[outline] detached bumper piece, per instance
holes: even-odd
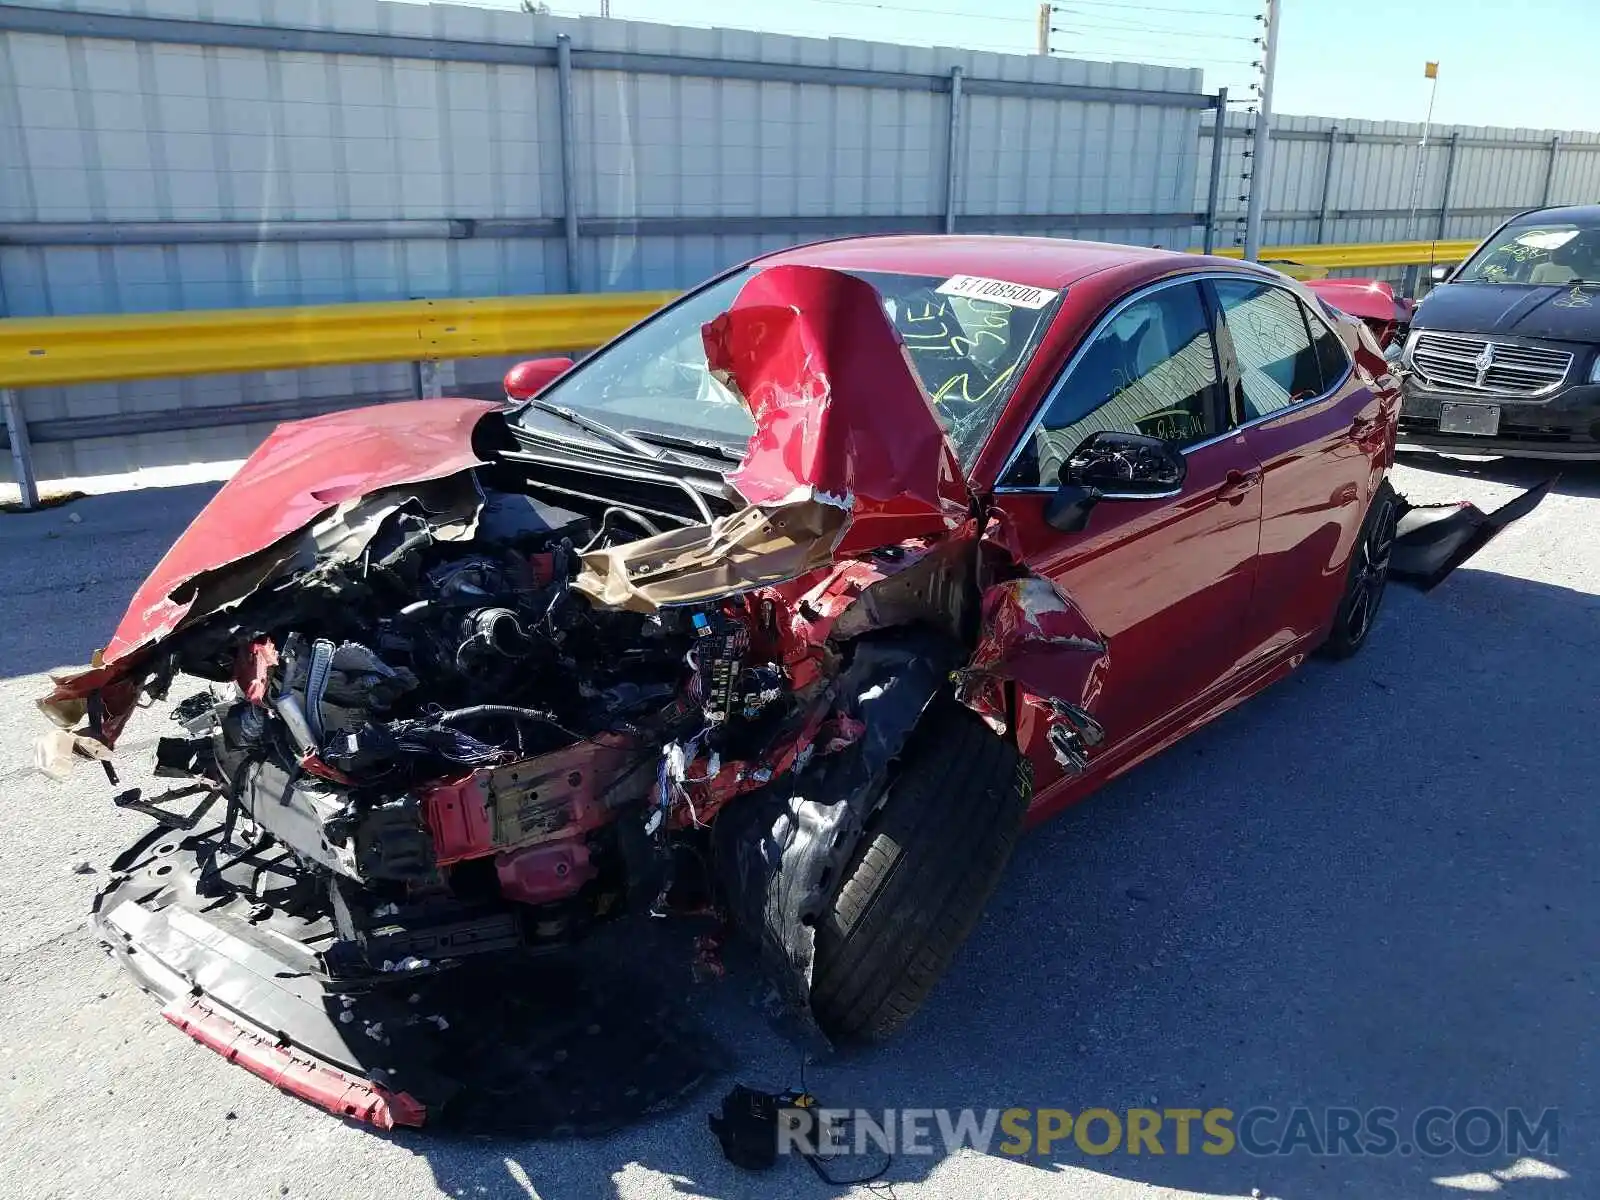
[[[191,996],[172,1000],[161,1015],[197,1042],[286,1092],[334,1114],[361,1121],[388,1132],[398,1125],[421,1127],[425,1121],[428,1110],[408,1093],[395,1093],[296,1052],[292,1047],[269,1039],[266,1035],[245,1029],[214,1008]]]
[[[332,923],[301,873],[275,851],[231,844],[220,826],[189,834],[159,828],[123,854],[95,908],[97,932],[146,989],[164,1002],[163,1017],[196,1041],[284,1091],[328,1112],[384,1130],[411,1127],[539,1137],[600,1135],[675,1103],[726,1065],[720,1049],[655,992],[647,964],[626,973],[590,954],[497,954],[433,961],[411,958],[384,972],[342,975],[326,953],[337,944]]]
[[[1533,511],[1555,483],[1554,478],[1538,485],[1487,514],[1470,503],[1412,506],[1402,497],[1390,567],[1390,577],[1428,592],[1485,546],[1493,537],[1515,520]]]

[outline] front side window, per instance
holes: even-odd
[[[1310,341],[1305,313],[1297,298],[1282,288],[1246,280],[1217,280],[1213,283],[1240,370],[1240,419],[1253,421],[1323,393],[1323,374],[1316,349]]]
[[[1464,266],[1452,282],[1477,282],[1530,285],[1600,283],[1600,221],[1549,220],[1531,216],[1514,220],[1492,237]]]
[[[1198,284],[1184,283],[1159,289],[1117,311],[1097,333],[1048,400],[1043,416],[1001,484],[1014,487],[1052,487],[1059,483],[1061,466],[1088,437],[1100,431],[1117,431],[1158,437],[1182,448],[1214,437],[1218,432],[1214,399],[1218,383],[1217,365],[1208,316]]]
[[[729,308],[746,282],[762,269],[758,266],[733,273],[684,298],[573,369],[540,397],[649,440],[652,434],[712,440],[741,453],[755,427],[743,401],[713,376],[706,363],[701,327]],[[873,285],[909,353],[908,357],[932,401],[937,416],[962,460],[970,465],[1060,305],[1060,296],[1030,306],[939,292],[947,277],[864,271],[851,273]]]

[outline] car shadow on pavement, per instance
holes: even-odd
[[[824,1105],[843,1108],[1060,1109],[1276,1109],[1281,1117],[1255,1126],[1259,1142],[1282,1136],[1286,1111],[1304,1105],[1323,1128],[1327,1108],[1396,1110],[1397,1141],[1409,1145],[1415,1119],[1427,1109],[1557,1112],[1556,1152],[1405,1154],[1204,1154],[1198,1125],[1189,1154],[1178,1154],[1171,1123],[1159,1135],[1165,1154],[1087,1154],[1065,1137],[1046,1156],[990,1154],[900,1154],[885,1177],[893,1185],[927,1181],[939,1194],[1134,1196],[1142,1184],[1212,1195],[1442,1197],[1468,1192],[1549,1198],[1597,1194],[1595,996],[1600,947],[1597,856],[1600,700],[1592,683],[1600,638],[1600,597],[1465,568],[1428,597],[1393,588],[1371,645],[1347,664],[1315,663],[1028,837],[975,933],[921,1015],[890,1045],[813,1060],[806,1081]],[[446,1194],[608,1197],[629,1194],[845,1196],[793,1159],[757,1175],[724,1163],[704,1117],[734,1079],[776,1091],[799,1082],[799,1042],[777,1035],[753,1005],[749,966],[690,998],[732,1050],[737,1067],[678,1110],[599,1141],[487,1143],[409,1135],[401,1143],[427,1159]]]

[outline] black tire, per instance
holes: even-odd
[[[1388,480],[1383,479],[1370,502],[1356,545],[1351,554],[1345,589],[1336,612],[1332,629],[1320,652],[1327,658],[1339,660],[1353,656],[1366,642],[1376,619],[1386,587],[1399,511],[1398,498]]]
[[[1033,791],[1027,759],[968,710],[948,700],[934,705],[914,734],[881,806],[873,814],[833,901],[818,925],[812,991],[812,1010],[825,1033],[842,1040],[881,1040],[895,1033],[922,1005],[977,921],[1011,857]]]

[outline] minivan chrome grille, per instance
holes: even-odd
[[[1411,351],[1411,366],[1429,386],[1444,390],[1535,397],[1554,391],[1563,381],[1574,359],[1571,352],[1494,341],[1470,336],[1429,331],[1420,333]]]

